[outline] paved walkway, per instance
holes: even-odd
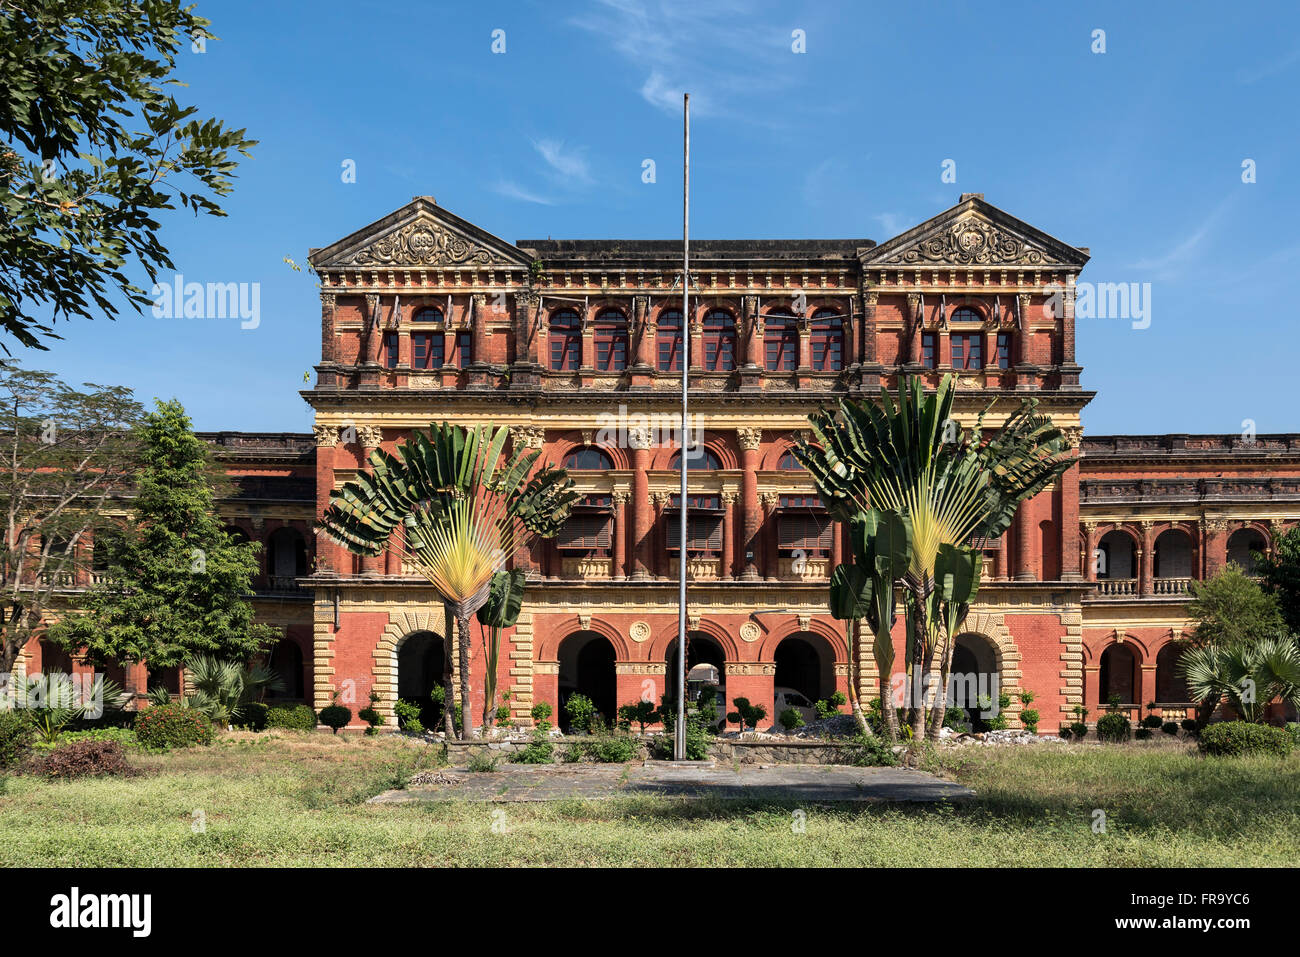
[[[972,790],[919,771],[897,768],[863,768],[811,765],[773,765],[686,767],[647,762],[622,765],[585,764],[575,765],[506,765],[492,772],[472,772],[459,767],[423,773],[405,790],[388,790],[371,799],[371,803],[399,803],[425,801],[525,802],[578,798],[591,800],[653,795],[698,799],[851,802],[929,802],[963,800],[974,796]]]

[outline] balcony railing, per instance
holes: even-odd
[[[722,561],[720,557],[698,556],[689,556],[687,560],[687,577],[692,580],[703,581],[718,580],[721,576]],[[675,558],[670,561],[670,578],[677,578],[679,574],[680,560]]]
[[[1154,578],[1152,582],[1152,595],[1181,595],[1189,593],[1190,589],[1191,578]]]
[[[302,591],[296,580],[296,576],[268,575],[265,579],[266,586],[264,590],[271,593],[284,594],[295,594]]]
[[[1138,580],[1134,578],[1127,579],[1098,579],[1096,596],[1101,597],[1129,597],[1136,596],[1138,592]]]
[[[610,579],[613,573],[613,562],[611,557],[561,557],[561,575],[565,580]]]
[[[808,581],[823,581],[829,578],[829,559],[824,557],[806,557],[802,558],[788,557],[780,557],[778,564],[778,575],[783,580]]]

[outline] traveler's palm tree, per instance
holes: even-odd
[[[1192,699],[1202,704],[1210,714],[1225,697],[1233,709],[1247,721],[1258,722],[1263,721],[1267,704],[1275,698],[1292,705],[1300,705],[1300,650],[1295,639],[1285,635],[1274,635],[1226,646],[1208,645],[1186,651],[1178,664]]]
[[[950,376],[945,376],[934,393],[926,394],[921,380],[909,377],[900,382],[897,403],[885,392],[879,404],[842,399],[837,410],[822,409],[810,416],[813,436],[797,445],[793,454],[809,471],[831,516],[848,523],[874,509],[898,513],[910,526],[910,555],[899,579],[907,597],[909,670],[928,679],[938,641],[942,638],[940,698],[931,716],[935,734],[942,716],[953,638],[978,585],[979,555],[969,546],[972,536],[997,538],[1010,526],[1019,503],[1043,490],[1075,462],[1061,431],[1037,411],[1037,400],[1025,401],[990,439],[983,438],[983,420],[992,404],[979,415],[973,429],[963,430],[952,417],[955,390]],[[913,733],[916,740],[924,736],[924,713],[918,706],[913,713]],[[950,601],[954,612],[941,614],[944,602]]]
[[[375,557],[391,545],[434,586],[457,629],[463,738],[473,734],[470,700],[470,618],[487,601],[493,577],[507,565],[517,549],[537,537],[552,537],[559,531],[579,496],[564,469],[548,466],[532,471],[542,452],[517,446],[508,458],[503,453],[509,430],[483,425],[471,429],[445,424],[432,426],[430,436],[418,432],[397,447],[394,455],[378,448],[369,456],[369,470],[334,491],[320,524],[323,531],[353,553]],[[450,648],[451,634],[445,634],[445,650]]]

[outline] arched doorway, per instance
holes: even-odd
[[[431,697],[434,688],[443,686],[445,675],[443,639],[435,633],[424,631],[413,633],[403,640],[397,653],[398,698],[420,707],[420,722],[428,730],[437,730],[442,720],[442,708]]]
[[[719,717],[725,722],[725,714],[733,705],[727,698],[726,685],[725,652],[715,640],[702,632],[690,632],[687,645],[686,666],[688,672],[699,665],[711,665],[716,668],[719,678],[716,704]],[[677,663],[677,642],[675,638],[669,645],[665,655],[665,692],[670,702],[676,700],[678,684]]]
[[[1139,685],[1138,660],[1132,649],[1125,644],[1115,643],[1104,649],[1100,659],[1098,682],[1098,705],[1103,708],[1109,704],[1112,697],[1118,697],[1120,705],[1132,706],[1138,704],[1137,700]]]
[[[1098,543],[1099,555],[1095,555],[1091,558],[1096,564],[1096,578],[1104,580],[1131,580],[1137,578],[1134,539],[1124,531],[1112,530],[1104,535]]]
[[[267,545],[267,567],[273,590],[289,590],[295,587],[293,579],[307,574],[306,546],[302,534],[295,529],[288,527],[280,527],[270,535]]]
[[[1183,646],[1177,642],[1168,642],[1158,653],[1156,659],[1155,691],[1154,702],[1163,705],[1183,705],[1189,703],[1190,699],[1185,679],[1178,667],[1184,651]]]
[[[975,633],[962,633],[955,639],[948,689],[948,708],[964,708],[973,732],[988,731],[988,719],[994,716],[1000,690],[1000,677],[995,646],[985,636]],[[987,711],[981,704],[982,697],[993,707]]]
[[[1264,553],[1267,549],[1266,539],[1258,530],[1251,528],[1242,528],[1234,532],[1229,538],[1227,546],[1227,561],[1236,564],[1248,575],[1256,574],[1257,559],[1254,552]]]
[[[301,701],[306,700],[305,681],[304,656],[298,644],[290,639],[282,638],[272,648],[266,657],[266,665],[279,676],[285,689],[278,695],[286,700]]]
[[[1182,579],[1191,578],[1193,570],[1193,551],[1190,537],[1180,529],[1167,529],[1155,540],[1153,574],[1156,579]]]
[[[808,632],[800,632],[783,639],[777,646],[774,653],[775,668],[774,687],[778,694],[784,689],[796,691],[812,702],[828,698],[836,691],[836,682],[833,653],[825,639],[818,635]]]
[[[567,729],[568,719],[563,707],[572,694],[583,694],[592,701],[598,713],[607,724],[612,724],[616,717],[617,703],[617,682],[615,666],[616,654],[612,643],[602,635],[594,632],[577,632],[565,638],[559,646],[558,705],[556,720],[558,725]]]

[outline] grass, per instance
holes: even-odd
[[[685,801],[650,797],[597,801],[568,800],[544,804],[365,804],[367,798],[438,762],[437,750],[412,740],[276,733],[225,735],[212,747],[158,755],[132,753],[145,776],[52,783],[22,776],[0,779],[0,865],[120,866],[469,865],[748,865],[1290,866],[1300,839],[1300,757],[1206,760],[1182,746],[1044,746],[1032,748],[971,748],[941,752],[932,769],[974,788],[979,797],[965,804],[904,807]],[[1095,810],[1105,812],[1106,833],[1094,833]],[[804,811],[804,831],[797,832],[795,810]]]

